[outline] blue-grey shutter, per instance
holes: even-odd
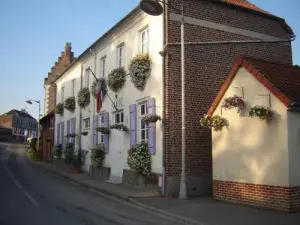
[[[131,106],[130,104],[130,111],[129,109],[130,113],[130,148],[131,148],[136,145],[136,122],[137,118],[136,114],[137,108],[136,104],[132,104]]]
[[[103,137],[103,142],[106,154],[107,153],[109,152],[109,134],[104,134]],[[109,126],[109,113],[107,112],[105,112],[104,117],[104,124],[103,124],[105,128],[108,128]]]
[[[76,135],[76,118],[74,118],[72,119],[73,127],[72,133]],[[76,138],[79,138],[76,136],[72,138],[74,139],[72,140],[73,144],[73,148],[75,151],[76,140],[75,142]]]
[[[98,144],[98,133],[96,129],[98,126],[98,115],[95,115],[93,119],[93,144],[94,146]]]
[[[65,143],[64,138],[64,122],[61,122],[61,142],[63,149],[65,145],[63,144],[65,144],[64,141]]]
[[[148,126],[148,148],[149,154],[154,155],[156,152],[156,123],[149,123]],[[156,114],[156,108],[155,99],[153,98],[149,98],[147,102],[148,110],[148,114],[151,115],[151,114],[154,115]]]
[[[56,142],[57,144],[61,144],[60,141],[60,123],[58,123],[57,126],[57,138]]]

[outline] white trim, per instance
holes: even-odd
[[[243,29],[238,28],[230,26],[212,22],[204,20],[202,20],[186,16],[185,17],[185,23],[190,24],[196,25],[204,27],[222,31],[235,34],[249,37],[264,40],[286,40],[284,39],[273,36],[260,33]],[[170,13],[170,20],[181,22],[182,18],[182,16],[178,14],[172,13]]]
[[[138,104],[140,104],[146,101],[151,97],[149,96],[136,100],[137,105]]]

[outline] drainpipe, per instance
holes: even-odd
[[[94,129],[96,129],[96,127],[94,127],[94,123],[95,109],[95,102],[96,104],[95,100],[96,101],[93,97],[94,96],[91,96],[92,100],[92,118],[91,122],[92,122],[91,126],[92,130],[91,135],[92,133],[91,138],[91,140],[90,140],[92,144],[94,141]],[[93,71],[96,76],[97,76],[96,65],[97,57],[96,53],[91,50],[93,49],[90,49],[90,51],[94,56],[94,62]]]
[[[77,134],[78,140],[78,147],[79,145],[78,150],[79,151],[78,154],[80,156],[78,156],[80,164],[81,166],[81,158],[82,142],[82,137],[81,133],[82,129],[82,109],[83,108],[79,107],[79,132],[77,132],[78,136]],[[83,86],[83,63],[81,66],[80,84],[80,90]]]

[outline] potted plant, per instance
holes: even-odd
[[[209,129],[213,128],[213,130],[218,132],[223,130],[223,128],[228,126],[228,121],[224,118],[218,115],[212,116],[204,115],[200,120],[200,124],[202,127],[211,128]]]
[[[103,160],[105,159],[105,154],[104,147],[103,143],[99,144],[98,144],[91,148],[91,159],[93,166],[96,166],[94,167],[98,168],[102,167]]]
[[[55,113],[61,115],[62,116],[64,111],[64,107],[63,103],[58,103],[55,108]]]
[[[273,111],[268,107],[260,106],[256,105],[256,106],[250,108],[249,115],[249,116],[253,118],[255,117],[261,120],[265,120],[268,121],[272,120],[274,112],[273,114]]]
[[[71,112],[74,112],[76,107],[75,98],[76,97],[69,97],[65,100],[64,104],[64,108]]]
[[[135,87],[139,90],[143,90],[145,86],[147,78],[150,76],[151,72],[151,61],[149,55],[150,54],[137,54],[131,61],[129,67],[129,71],[132,83],[133,83]]]
[[[81,108],[85,108],[88,104],[89,106],[90,100],[90,92],[88,87],[84,87],[80,89],[77,96],[77,100],[78,104]]]
[[[234,108],[236,108],[238,113],[239,113],[240,115],[241,111],[242,113],[245,107],[245,103],[242,97],[235,95],[234,96],[225,98],[223,102],[222,107],[223,108],[227,110]]]
[[[115,92],[122,88],[125,83],[126,79],[126,73],[124,69],[125,68],[118,68],[113,70],[112,70],[110,74],[108,76],[108,85],[111,90]]]
[[[161,121],[161,117],[157,115],[153,114],[147,114],[149,115],[145,115],[142,119],[142,123],[143,122],[146,124],[152,123],[156,123],[157,121]]]
[[[119,131],[128,132],[129,130],[127,126],[123,124],[113,124],[115,125],[111,125],[110,128],[111,129],[115,129]]]
[[[110,133],[110,129],[105,127],[100,127],[96,128],[96,131],[104,134],[109,134]]]

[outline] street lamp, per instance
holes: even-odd
[[[35,102],[38,103],[39,108],[38,111],[38,122],[37,137],[37,148],[39,151],[39,143],[40,127],[40,112],[41,110],[40,105],[40,101],[34,100],[28,100],[25,102],[32,105],[34,101]]]
[[[185,162],[185,129],[186,131],[185,122],[185,51],[184,30],[184,6],[182,2],[180,11],[182,16],[181,23],[181,83],[182,91],[181,89],[182,99],[182,157],[181,172],[180,187],[179,198],[184,199],[187,197],[186,188],[186,183]],[[169,5],[163,1],[159,0],[141,0],[140,3],[140,8],[146,13],[153,16],[158,16],[162,14],[163,12],[163,8],[162,4]],[[174,10],[180,10],[178,9],[169,7]]]

